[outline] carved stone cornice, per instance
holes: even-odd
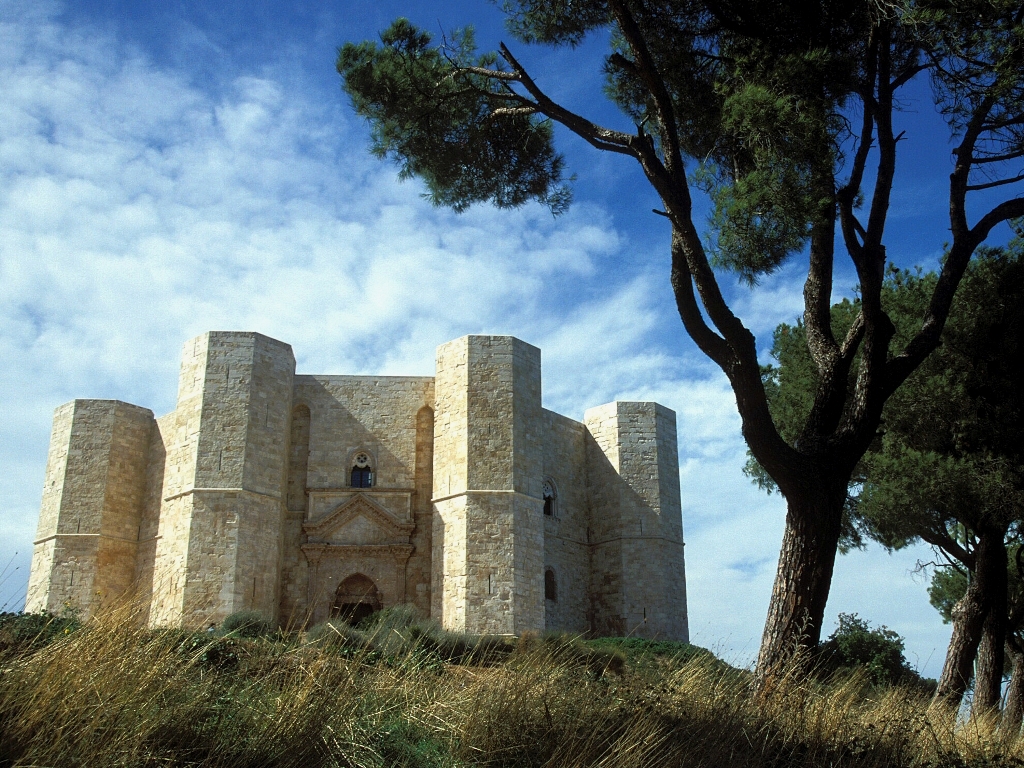
[[[312,486],[305,489],[306,494],[361,494],[372,495],[376,494],[385,495],[406,495],[410,496],[415,493],[415,489],[404,487],[377,486],[376,485],[366,488],[358,488],[350,486]]]
[[[415,528],[414,524],[399,521],[385,508],[373,501],[371,497],[364,495],[358,495],[341,505],[328,515],[316,521],[304,523],[303,530],[310,538],[323,539],[332,531],[339,529],[359,516],[364,516],[382,528],[393,538],[406,539],[411,535]]]
[[[313,542],[301,545],[301,549],[309,560],[321,560],[326,557],[336,558],[353,557],[389,557],[399,561],[407,560],[414,551],[414,546],[410,544],[335,544],[323,542]]]

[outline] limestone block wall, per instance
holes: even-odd
[[[296,376],[295,401],[306,405],[311,410],[311,424],[307,487],[348,487],[353,455],[359,450],[367,450],[375,461],[376,487],[415,489],[415,473],[417,415],[421,408],[433,406],[433,379],[428,377],[314,376]]]
[[[542,414],[545,425],[542,443],[543,479],[552,484],[556,495],[551,516],[544,516],[544,570],[552,570],[556,598],[548,599],[545,587],[545,629],[584,633],[590,629],[589,606],[590,570],[588,533],[590,517],[586,470],[586,431],[583,424],[545,409]]]
[[[619,428],[617,402],[586,410],[583,421],[586,427],[587,483],[589,492],[590,522],[590,575],[591,629],[597,635],[619,636],[628,633],[623,596],[623,535],[622,494],[624,486],[618,473],[619,461]]]
[[[76,402],[71,402],[58,407],[54,414],[39,518],[33,549],[33,555],[26,598],[26,611],[51,611],[51,605],[59,606],[66,597],[58,593],[69,588],[64,583],[70,579],[63,578],[55,560],[56,540],[67,473],[74,413]]]
[[[673,638],[689,641],[684,556],[684,538],[680,489],[676,421],[675,411],[655,403],[642,404],[654,410],[659,506],[660,537],[657,543],[660,549],[658,561],[662,563],[664,578],[659,602],[654,605],[655,616],[650,621],[653,630]]]
[[[184,593],[193,500],[191,490],[195,485],[199,437],[202,421],[203,400],[208,354],[208,334],[188,340],[183,346],[176,409],[157,421],[164,450],[164,464],[162,471],[151,473],[152,484],[148,490],[146,520],[155,520],[152,575],[152,599],[149,612],[149,624],[154,625],[175,625],[182,621],[184,614]],[[143,559],[139,569],[144,572],[148,567]]]
[[[413,519],[415,527],[410,539],[414,549],[406,565],[405,600],[415,606],[425,617],[431,614],[433,508],[432,503],[434,421],[433,400],[433,391],[431,386],[430,405],[424,405],[416,413],[414,472]]]
[[[154,414],[147,409],[113,400],[75,400],[56,409],[38,529],[33,554],[26,610],[60,612],[66,606],[77,608],[86,616],[121,597],[133,586],[146,474],[146,464]]]
[[[293,407],[290,425],[288,476],[286,509],[290,511],[304,512],[306,508],[307,481],[310,441],[311,414],[308,406],[300,402]]]
[[[380,595],[382,605],[386,607],[402,604],[405,586],[404,581],[405,564],[408,557],[408,549],[396,548],[383,551],[373,548],[354,549],[343,558],[329,557],[307,545],[306,552],[309,564],[311,582],[332,585],[334,589],[352,574],[362,574],[372,580]],[[316,595],[310,607],[307,620],[310,625],[329,619],[334,596],[333,591],[329,594]]]
[[[675,422],[675,412],[654,403],[619,403],[620,433],[620,476],[626,480],[632,492],[626,495],[625,514],[637,516],[638,536],[625,538],[625,595],[627,623],[639,625],[642,636],[666,636],[676,639],[688,639],[685,609],[685,580],[682,569],[683,549]]]
[[[432,570],[431,616],[450,629],[460,630],[466,627],[467,569],[466,545],[467,541],[466,512],[469,464],[468,457],[468,400],[469,350],[468,339],[458,339],[438,347],[436,357],[433,473]]]
[[[410,602],[428,616],[430,605],[432,511],[430,505],[430,467],[432,456],[434,381],[432,377],[302,376],[295,377],[294,400],[297,407],[308,409],[309,423],[302,484],[307,498],[301,502],[301,515],[289,513],[286,524],[287,547],[282,575],[282,616],[309,617],[326,616],[338,585],[347,577],[360,572],[376,583],[386,604]],[[397,522],[414,526],[403,543],[414,545],[413,554],[382,552],[378,563],[369,549],[358,555],[329,555],[313,550],[301,555],[302,523],[319,521],[350,500],[354,494],[363,494],[385,509]],[[367,452],[375,476],[372,488],[350,490],[351,471],[356,453]],[[397,569],[397,575],[388,575],[388,588],[378,582],[379,574]],[[298,495],[291,493],[289,506],[294,510],[300,506]],[[301,448],[292,447],[293,457],[303,453]]]
[[[540,350],[510,336],[467,336],[438,347],[437,359],[434,442],[435,573],[443,591],[435,615],[450,629],[482,633],[513,633],[544,628],[543,587],[544,530],[543,523],[541,438],[543,429],[540,400]]]
[[[168,434],[159,525],[153,573],[154,595],[149,622],[199,625],[219,620],[234,611],[253,608],[277,619],[293,381],[295,360],[288,345],[255,333],[211,332],[186,343],[181,370],[178,406]]]
[[[286,627],[297,627],[304,624],[306,604],[305,595],[308,588],[308,575],[305,565],[305,559],[300,548],[304,541],[302,526],[306,516],[307,500],[307,478],[311,416],[309,408],[303,402],[293,405],[290,428],[287,491],[283,522],[282,541],[281,591],[279,615],[281,624]]]
[[[687,639],[686,592],[674,413],[654,403],[613,403],[587,411],[583,424],[541,408],[540,350],[509,336],[466,336],[437,348],[437,377],[297,376],[290,346],[255,333],[211,332],[184,344],[176,410],[155,421],[148,410],[113,401],[74,401],[56,411],[27,604],[30,610],[60,610],[66,603],[88,612],[133,586],[150,625],[204,626],[240,609],[254,608],[288,626],[322,620],[332,612],[341,582],[360,575],[370,579],[383,606],[409,602],[452,629],[480,633],[514,633],[544,629]],[[372,487],[351,488],[351,468],[360,452],[370,457]],[[554,515],[544,515],[544,485],[555,490]]]
[[[469,354],[468,336],[439,346],[436,353],[433,476],[433,495],[438,499],[463,495],[468,487],[469,458],[467,437]]]
[[[598,634],[634,634],[640,636],[688,640],[675,416],[673,411],[654,403],[619,402],[588,410],[584,419],[591,437],[588,450],[588,471],[592,497],[591,593],[594,631]]]
[[[141,622],[149,624],[154,595],[154,577],[162,501],[164,489],[164,475],[166,466],[167,436],[173,433],[176,414],[172,412],[155,420],[150,436],[145,486],[140,523],[139,540],[136,558],[136,588],[138,609],[141,613]]]
[[[503,369],[511,363],[511,383],[513,475],[512,482],[514,511],[514,613],[512,631],[517,634],[543,628],[545,615],[543,582],[544,576],[543,456],[542,449],[546,426],[541,405],[541,354],[538,348],[513,337],[489,337],[499,341],[481,345],[478,366],[482,374],[497,368]],[[495,429],[493,423],[470,431],[478,437],[471,442],[471,447],[483,440],[490,442],[489,434]],[[474,391],[486,391],[491,387],[485,377],[474,387],[471,377],[470,395],[471,413]],[[473,453],[478,457],[482,452],[478,447]],[[471,354],[471,376],[475,356]]]
[[[467,555],[467,495],[463,493],[435,501],[432,525],[432,544],[431,617],[439,621],[445,628],[457,631],[465,631],[467,624],[466,620],[468,584]],[[512,593],[507,587],[504,592],[498,592],[501,600],[510,601]],[[488,592],[495,588],[488,582]],[[492,574],[485,575],[490,578]]]

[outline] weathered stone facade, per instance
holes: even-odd
[[[542,408],[540,350],[510,336],[466,336],[439,347],[435,378],[297,375],[290,346],[256,333],[211,332],[185,343],[176,410],[156,420],[148,409],[116,401],[77,400],[56,409],[26,611],[59,611],[68,605],[90,614],[131,590],[144,607],[149,625],[205,626],[241,609],[255,609],[285,625],[317,623],[340,611],[353,615],[391,605],[409,603],[450,629],[478,633],[510,633],[547,629],[688,640],[675,414],[656,403],[618,402],[590,409],[580,423]]]

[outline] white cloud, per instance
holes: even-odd
[[[802,317],[804,309],[803,293],[803,282],[806,257],[800,254],[795,256],[778,272],[759,279],[758,284],[753,288],[743,285],[737,280],[732,290],[734,312],[762,342],[770,346],[771,334],[780,323],[792,324]]]

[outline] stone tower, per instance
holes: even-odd
[[[129,588],[135,579],[135,566],[142,499],[145,491],[148,447],[154,421],[152,411],[114,400],[76,400],[59,407],[55,412],[42,501],[26,603],[28,610],[58,613],[69,607],[88,615]]]
[[[209,617],[221,617],[242,609],[254,609],[277,619],[282,531],[286,492],[292,387],[296,362],[288,345],[256,333],[211,332],[187,342],[183,351],[177,407],[164,435],[166,455],[158,533],[152,573],[151,624],[198,623]]]
[[[598,635],[634,634],[643,637],[688,638],[688,631],[675,415],[673,411],[653,402],[616,402],[588,410],[583,417],[589,434],[587,460],[591,513],[590,517],[592,629]]]
[[[543,627],[543,529],[539,433],[541,405],[540,349],[509,336],[466,336],[438,347],[435,384],[434,475],[434,569],[440,574],[441,590],[435,598],[435,613],[447,629],[477,633],[515,633]]]

